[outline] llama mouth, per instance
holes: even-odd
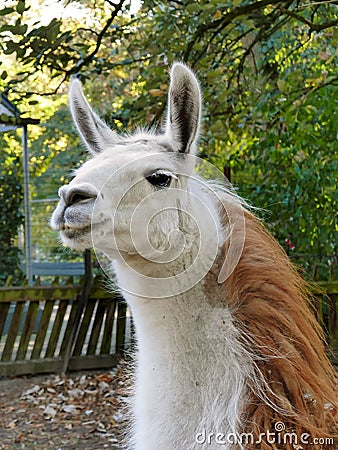
[[[92,229],[91,225],[82,226],[78,227],[71,226],[64,224],[63,225],[60,231],[63,236],[70,240],[73,240],[83,236],[84,235],[90,233]]]
[[[60,231],[63,236],[70,240],[74,240],[78,238],[80,238],[87,234],[91,233],[94,229],[100,228],[104,225],[110,220],[108,219],[102,221],[85,225],[78,225],[76,226],[63,223],[61,227],[60,226]]]

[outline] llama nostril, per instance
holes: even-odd
[[[92,199],[92,198],[97,197],[82,191],[74,191],[68,196],[67,200],[67,204],[68,206],[81,202]]]
[[[70,206],[79,203],[89,201],[97,197],[97,191],[93,188],[89,186],[68,188],[70,187],[63,186],[59,191],[59,196],[63,199],[66,204],[66,206]]]

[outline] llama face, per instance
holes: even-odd
[[[171,74],[171,82],[168,101],[168,110],[165,131],[159,134],[138,133],[132,136],[120,137],[106,126],[93,111],[84,97],[78,80],[73,82],[70,93],[70,104],[73,117],[83,140],[94,156],[77,171],[75,177],[70,183],[59,190],[60,200],[51,220],[52,227],[59,232],[64,243],[72,248],[81,250],[87,248],[94,247],[104,251],[113,257],[115,251],[137,254],[163,262],[173,259],[182,245],[182,232],[195,224],[186,213],[192,200],[187,196],[187,184],[194,165],[194,154],[199,131],[201,103],[198,83],[190,70],[181,64],[174,64]]]
[[[170,232],[179,228],[179,215],[176,207],[186,204],[185,192],[187,177],[183,172],[180,162],[175,161],[175,157],[161,152],[161,146],[155,142],[147,143],[136,142],[134,144],[118,145],[96,156],[81,167],[69,185],[64,186],[59,190],[60,202],[52,217],[52,226],[60,231],[61,239],[69,246],[79,250],[93,246],[106,251],[107,247],[129,253],[140,253],[151,258],[151,250],[163,251],[170,246]]]

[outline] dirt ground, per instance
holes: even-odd
[[[127,362],[122,362],[118,368],[111,371],[94,371],[70,373],[66,376],[54,375],[15,377],[8,379],[0,379],[0,449],[12,450],[16,449],[39,450],[93,450],[104,449],[117,450],[122,448],[123,432],[126,426],[125,414],[123,410],[128,389]]]
[[[126,394],[123,366],[111,371],[104,371],[71,373],[66,376],[56,375],[20,377],[0,380],[0,449],[59,450],[93,450],[106,448],[116,450],[121,448],[123,429],[125,425],[123,410],[123,398]]]

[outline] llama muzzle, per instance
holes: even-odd
[[[61,187],[58,193],[65,203],[66,207],[81,203],[88,202],[97,198],[98,192],[93,186],[86,184],[78,186],[65,185]]]

